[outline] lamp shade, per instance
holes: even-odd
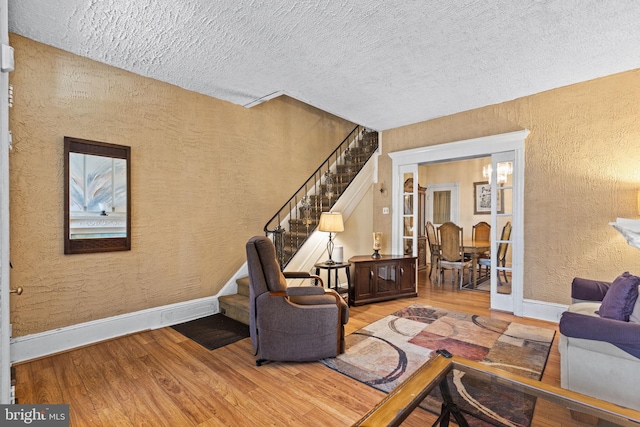
[[[344,231],[344,227],[343,220],[341,213],[337,212],[324,212],[321,214],[320,221],[318,227],[319,231],[327,232],[331,232],[335,233]]]

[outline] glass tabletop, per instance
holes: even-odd
[[[514,374],[480,363],[454,356],[449,358],[438,355],[427,362],[405,381],[396,388],[353,426],[424,426],[433,425],[448,426],[450,421],[460,426],[555,426],[640,426],[640,412]]]

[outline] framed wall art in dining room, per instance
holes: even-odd
[[[474,203],[474,215],[485,214],[491,214],[491,185],[486,181],[473,183]],[[499,214],[504,213],[504,207],[502,191],[499,190],[497,194],[497,213]]]

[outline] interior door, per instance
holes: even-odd
[[[8,103],[8,72],[12,70],[6,68],[8,60],[12,62],[13,56],[5,54],[4,49],[0,54],[2,61],[2,70],[0,74],[0,120],[0,404],[7,404],[13,403],[11,391],[10,356],[10,334],[11,336],[9,309],[10,286],[9,279],[9,152]],[[4,48],[9,45],[8,34],[8,11],[7,0],[0,0],[0,42]]]
[[[394,191],[401,197],[393,197],[397,204],[393,213],[393,236],[397,236],[393,241],[393,254],[400,254],[418,256],[418,240],[417,242],[418,231],[418,164],[401,167],[398,175],[394,177]]]
[[[491,158],[492,171],[491,182],[491,308],[516,314],[516,308],[514,304],[514,291],[521,289],[522,284],[520,278],[518,266],[514,256],[514,218],[514,202],[515,154],[512,150],[511,152],[493,154]]]

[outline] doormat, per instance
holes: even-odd
[[[554,330],[530,326],[418,304],[414,304],[379,320],[351,334],[346,337],[346,352],[335,358],[322,359],[322,363],[339,372],[387,393],[391,391],[434,355],[435,350],[442,348],[449,350],[452,354],[537,380],[541,378],[555,334]],[[513,390],[502,387],[488,389],[467,384],[463,375],[460,381],[451,381],[449,385],[454,400],[466,415],[467,420],[471,426],[530,426],[536,399],[514,394]],[[436,388],[420,405],[424,408],[439,415],[442,401]]]
[[[196,342],[209,350],[213,350],[235,342],[244,338],[249,337],[249,326],[228,317],[220,313],[205,317],[184,323],[172,326],[173,329]]]

